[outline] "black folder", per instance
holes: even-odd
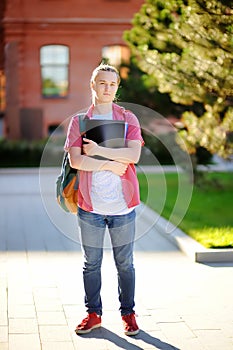
[[[84,137],[91,140],[104,147],[114,148],[118,148],[125,147],[126,134],[127,130],[127,123],[123,121],[117,120],[111,120],[89,119],[84,119],[84,126],[85,130]]]

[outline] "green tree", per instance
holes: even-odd
[[[187,110],[182,116],[182,127],[179,132],[189,153],[196,153],[197,148],[202,147],[223,157],[227,157],[233,153],[233,144],[231,135],[233,131],[233,1],[201,0],[147,0],[138,13],[134,16],[132,29],[124,33],[124,38],[129,45],[140,69],[150,76],[151,84],[156,85],[161,93],[169,93],[172,101],[188,106],[198,103],[203,104],[203,111],[199,114],[193,111]]]
[[[120,101],[125,101],[133,103],[141,103],[145,106],[154,110],[160,113],[166,117],[172,115],[181,115],[181,114],[185,107],[179,104],[174,103],[170,98],[169,94],[159,92],[157,87],[152,76],[150,76],[142,71],[137,65],[133,56],[128,64],[124,63],[119,67],[128,73],[125,77],[121,77],[121,82],[119,92],[119,97]]]

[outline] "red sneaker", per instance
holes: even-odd
[[[129,336],[135,335],[139,333],[139,328],[136,322],[135,315],[136,314],[132,313],[127,315],[122,316],[123,323],[124,327],[124,333]]]
[[[94,311],[94,313],[90,313],[87,317],[83,319],[81,323],[77,326],[75,331],[77,335],[78,334],[83,334],[91,332],[92,330],[96,328],[101,327],[101,316],[97,315]]]

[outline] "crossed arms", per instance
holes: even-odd
[[[81,147],[71,147],[69,150],[69,155],[70,163],[71,167],[75,168],[79,170],[90,171],[100,171],[107,170],[111,171],[117,175],[122,176],[127,169],[129,163],[136,163],[139,161],[141,150],[141,141],[137,140],[129,140],[127,147],[121,148],[109,148],[100,146],[92,140],[84,139],[85,143],[83,146],[83,154],[81,154]],[[100,156],[107,159],[100,160],[93,158],[93,156]]]

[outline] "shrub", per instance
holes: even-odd
[[[34,141],[18,140],[12,140],[0,139],[0,157],[1,161],[0,166],[3,167],[39,167],[41,158],[47,140]]]

